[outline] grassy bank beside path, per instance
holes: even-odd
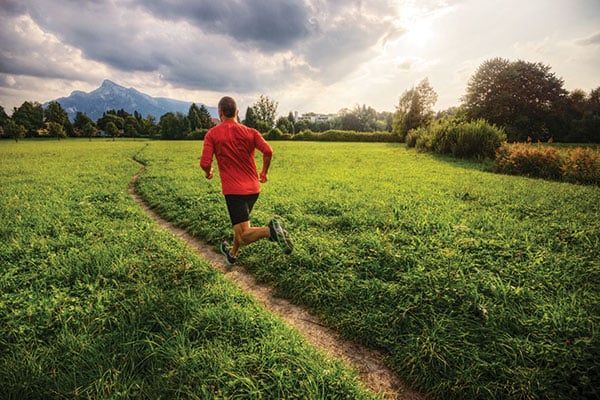
[[[396,144],[272,142],[275,151],[271,172],[253,212],[253,225],[266,224],[274,212],[285,217],[296,243],[295,252],[287,257],[272,243],[262,241],[242,250],[238,261],[293,302],[307,305],[344,336],[389,353],[388,363],[401,377],[435,398],[493,399],[567,399],[600,397],[600,340],[600,188],[494,174],[484,171],[481,164],[418,153]],[[165,217],[215,245],[232,234],[217,178],[207,182],[198,166],[202,142],[153,142],[137,156],[148,166],[136,187],[146,200]]]
[[[316,351],[293,331],[226,280],[176,238],[153,222],[127,194],[128,183],[141,167],[132,158],[140,152],[154,147],[167,158],[174,149],[156,142],[87,140],[25,141],[0,141],[0,396],[4,399],[125,398],[160,399],[186,398],[191,399],[224,398],[372,399],[377,397],[363,390],[354,371]]]

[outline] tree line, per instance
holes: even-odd
[[[414,130],[428,128],[433,122],[446,120],[454,124],[486,122],[503,130],[509,142],[535,141],[584,142],[600,143],[600,86],[587,93],[578,88],[570,92],[564,88],[564,81],[556,76],[548,65],[520,60],[512,61],[500,58],[493,58],[482,63],[468,81],[465,95],[461,99],[460,106],[435,113],[432,109],[439,97],[426,78],[402,94],[394,112],[378,112],[370,107],[357,105],[352,109],[341,109],[335,118],[322,121],[296,120],[292,113],[275,120],[278,103],[262,95],[255,104],[247,109],[244,123],[265,133],[277,128],[278,133],[268,135],[275,138],[298,134],[304,131],[319,132],[334,131],[377,132],[390,132],[400,141],[405,141],[407,134]]]
[[[72,123],[67,113],[58,102],[53,101],[49,103],[45,109],[40,103],[25,101],[19,108],[15,107],[10,118],[0,105],[0,135],[16,139],[38,137],[53,137],[59,139],[67,137],[90,137],[105,136],[114,138],[122,136],[131,138],[144,137],[170,139],[180,139],[193,136],[197,137],[202,135],[215,124],[209,112],[205,106],[192,103],[187,114],[168,112],[161,116],[158,123],[153,115],[144,117],[137,111],[131,114],[124,110],[107,110],[101,117],[94,121],[83,112],[77,112]]]
[[[292,112],[285,116],[277,117],[278,102],[262,94],[255,103],[247,108],[243,123],[265,134],[277,130],[273,137],[280,135],[295,135],[306,131],[321,132],[332,130],[363,132],[389,132],[403,142],[411,130],[427,127],[433,122],[445,119],[461,122],[484,120],[504,130],[509,142],[525,141],[600,142],[600,86],[587,93],[579,89],[570,92],[565,89],[563,80],[552,73],[549,66],[539,63],[493,58],[482,63],[469,80],[460,106],[435,113],[433,109],[438,97],[426,78],[410,89],[403,92],[394,112],[379,112],[365,105],[356,105],[353,109],[343,108],[335,117],[324,120],[297,119]],[[38,102],[25,102],[9,116],[0,105],[0,134],[17,139],[44,135],[54,137],[78,136],[91,137],[101,134],[108,136],[149,137],[168,139],[201,138],[214,123],[206,107],[192,104],[187,114],[169,112],[160,117],[158,123],[151,114],[145,118],[136,111],[132,115],[123,110],[109,110],[95,122],[79,111],[72,123],[58,102],[50,102],[45,110]]]
[[[265,134],[275,128],[283,134],[298,134],[304,131],[321,132],[332,130],[337,130],[361,132],[391,132],[392,122],[392,112],[378,112],[374,109],[365,105],[357,105],[352,109],[344,108],[338,111],[337,116],[323,120],[306,118],[299,119],[290,111],[287,116],[280,116],[276,120],[278,103],[267,96],[261,95],[256,103],[247,107],[243,124],[256,129]],[[318,116],[314,113],[309,113],[304,117]]]
[[[512,62],[501,58],[494,58],[484,62],[469,80],[461,105],[436,114],[431,110],[437,99],[437,95],[425,78],[415,87],[404,92],[393,116],[392,132],[402,139],[412,130],[429,126],[433,121],[447,118],[456,123],[484,120],[504,130],[509,142],[538,141],[581,142],[600,143],[600,86],[587,93],[579,89],[568,92],[563,86],[563,80],[550,71],[550,67],[541,63],[533,63],[520,60]]]

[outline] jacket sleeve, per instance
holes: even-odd
[[[203,169],[207,169],[211,167],[213,159],[214,149],[212,140],[211,135],[207,134],[204,140],[203,148],[200,160],[200,167]]]
[[[273,152],[272,148],[267,142],[264,138],[259,132],[255,130],[255,147],[264,155],[268,156],[272,156]]]

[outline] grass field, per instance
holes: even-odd
[[[286,217],[297,246],[292,256],[285,256],[269,241],[244,249],[238,261],[252,271],[258,278],[273,285],[280,295],[308,306],[345,336],[388,352],[388,364],[404,378],[434,398],[563,399],[600,397],[600,346],[598,332],[600,314],[600,188],[491,174],[481,164],[416,153],[396,144],[308,143],[274,142],[275,154],[271,174],[253,214],[253,224],[265,224],[274,212]],[[138,190],[161,214],[215,245],[231,234],[218,180],[207,182],[198,167],[201,142],[171,143],[152,143],[137,156],[148,168],[138,182]]]
[[[271,173],[253,213],[253,224],[265,224],[275,212],[285,217],[297,245],[293,255],[285,256],[272,242],[260,242],[242,250],[239,261],[261,280],[272,284],[280,295],[307,305],[344,336],[388,352],[388,363],[402,377],[434,398],[563,399],[599,397],[600,247],[600,188],[489,174],[481,164],[416,153],[397,144],[306,143],[273,142],[275,153]],[[218,181],[206,181],[198,166],[202,142],[85,141],[11,142],[1,142],[0,233],[0,391],[11,398],[116,397],[136,395],[148,398],[262,397],[267,398],[370,398],[357,385],[355,375],[343,366],[318,355],[297,336],[228,283],[169,234],[158,228],[125,193],[128,182],[139,168],[133,157],[147,165],[136,188],[162,215],[215,245],[231,233]]]
[[[0,388],[0,399],[128,398],[162,399],[255,398],[287,398],[310,399],[375,398],[358,383],[355,372],[317,352],[294,332],[227,281],[177,239],[153,222],[127,194],[128,183],[141,166],[132,159],[140,151],[156,147],[157,151],[175,151],[156,142],[67,140],[63,141],[0,141]]]

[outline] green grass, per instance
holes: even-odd
[[[312,308],[327,323],[347,337],[388,352],[388,364],[402,377],[435,398],[506,399],[555,399],[596,398],[600,396],[600,348],[598,332],[600,317],[600,188],[491,174],[481,164],[418,153],[396,144],[304,143],[273,142],[275,152],[270,177],[253,212],[253,224],[266,224],[274,212],[285,217],[297,245],[293,254],[285,257],[273,243],[261,242],[243,249],[238,260],[260,279],[273,285],[280,295]],[[206,181],[198,166],[202,142],[153,142],[137,156],[148,168],[138,183],[138,190],[164,216],[214,245],[231,234],[218,180]]]
[[[132,160],[140,151],[165,152],[158,159],[165,161],[174,148],[155,142],[133,141],[66,140],[62,141],[42,141],[0,142],[0,391],[2,399],[127,398],[167,399],[246,398],[295,398],[304,399],[375,398],[361,387],[354,371],[316,351],[297,334],[230,283],[171,234],[154,223],[127,194],[128,183],[141,166]],[[176,181],[178,169],[190,167],[184,158],[179,158],[180,166],[166,163]]]

